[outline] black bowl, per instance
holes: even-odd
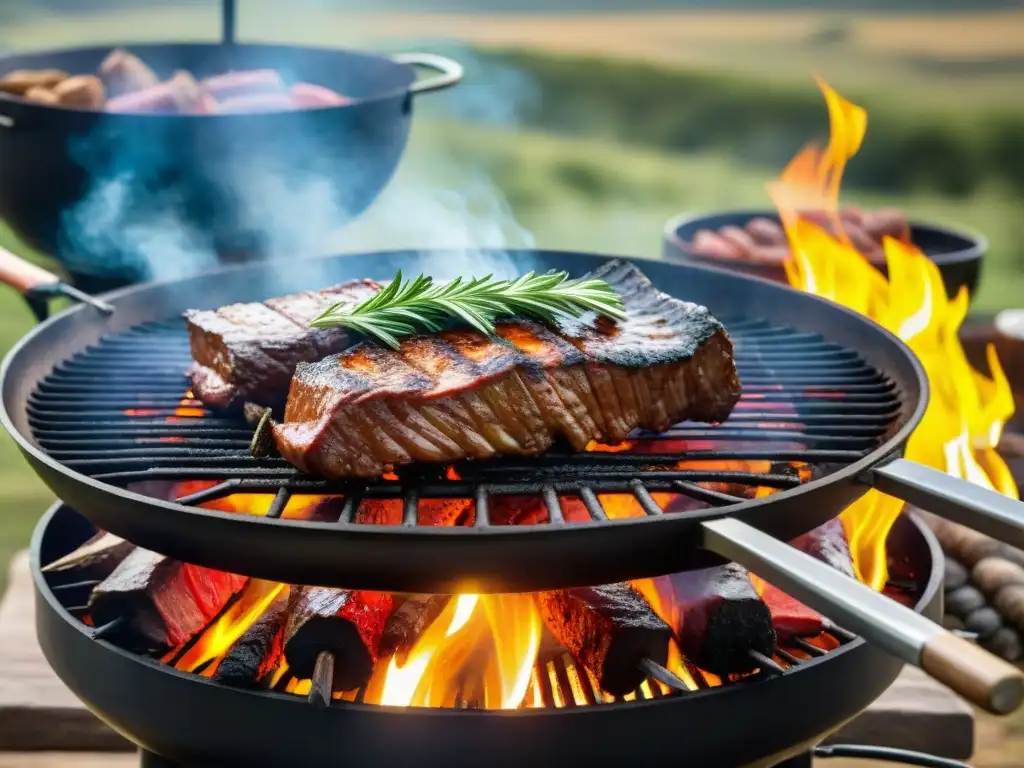
[[[665,226],[662,253],[666,260],[717,266],[784,283],[788,283],[782,264],[722,259],[692,251],[690,247],[694,235],[701,229],[716,230],[728,225],[742,227],[753,218],[762,217],[779,222],[776,212],[760,211],[724,211],[711,213],[686,213],[671,219]],[[966,286],[970,295],[974,296],[980,277],[982,259],[987,250],[987,243],[983,236],[940,225],[911,221],[910,226],[912,242],[919,248],[939,267],[949,298],[955,297],[960,288]],[[885,271],[884,263],[880,268]]]

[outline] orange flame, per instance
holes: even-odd
[[[477,697],[487,709],[516,709],[525,701],[540,646],[541,618],[531,595],[488,595],[462,594],[452,601],[412,648],[402,665],[393,656],[387,664],[380,663],[368,688],[366,700],[389,706],[453,706],[460,690],[482,693]]]
[[[1013,394],[993,348],[987,349],[991,379],[972,369],[958,340],[958,330],[967,312],[968,297],[965,289],[952,301],[947,298],[940,272],[934,263],[914,245],[887,237],[883,243],[889,278],[874,268],[850,243],[838,214],[839,187],[846,163],[858,150],[866,132],[867,114],[819,80],[829,111],[831,132],[828,147],[806,146],[768,188],[786,230],[792,254],[785,267],[791,285],[829,299],[865,315],[900,337],[916,353],[926,372],[932,395],[924,418],[907,445],[906,457],[1016,498],[1019,494],[1007,467],[995,450],[1003,427],[1014,412]],[[902,508],[902,502],[872,490],[844,512],[842,517],[860,579],[880,590],[888,579],[884,545],[889,530]],[[832,221],[836,237],[806,217],[805,212],[824,212]]]

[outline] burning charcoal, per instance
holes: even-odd
[[[237,71],[206,78],[201,82],[201,87],[204,93],[208,94],[220,102],[239,97],[263,94],[280,94],[286,92],[286,86],[279,73],[272,69]]]
[[[594,675],[601,689],[612,695],[621,696],[635,690],[647,676],[639,664],[646,658],[662,665],[666,664],[671,633],[670,628],[654,611],[635,588],[625,582],[599,587],[542,592],[537,594],[538,605],[549,631],[571,654],[576,661]]]
[[[76,577],[98,579],[103,579],[110,575],[135,547],[132,543],[106,532],[100,532],[72,552],[47,565],[41,569],[44,574],[74,572]]]
[[[1024,647],[1019,634],[1016,630],[1004,626],[995,631],[991,637],[979,641],[980,645],[990,652],[1010,662],[1018,662],[1024,654]]]
[[[111,96],[117,96],[151,88],[159,83],[159,78],[142,60],[125,50],[120,48],[111,52],[100,65],[98,73]]]
[[[1002,618],[996,609],[986,605],[972,612],[964,619],[964,623],[966,630],[977,634],[979,638],[983,640],[992,636],[1003,624]]]
[[[745,224],[745,228],[758,246],[773,246],[786,245],[787,241],[786,234],[782,226],[777,221],[764,217],[755,217]]]
[[[949,592],[955,590],[967,583],[969,575],[968,570],[961,564],[950,556],[944,557],[944,591]]]
[[[95,624],[99,626],[120,620],[117,635],[131,649],[146,652],[161,651],[181,646],[208,624],[235,594],[243,588],[247,578],[176,561],[159,554],[138,548],[129,554],[107,578],[95,588],[89,602],[89,610]]]
[[[386,621],[392,610],[394,598],[388,593],[341,590],[316,587],[303,587],[299,591],[284,633],[284,655],[292,673],[299,678],[312,678],[318,655],[325,652],[334,655],[333,690],[353,690],[366,684],[377,661],[381,639]]]
[[[16,95],[24,95],[31,89],[36,87],[50,89],[69,77],[68,73],[55,69],[45,69],[41,70],[15,70],[0,77],[0,92]]]
[[[883,208],[866,215],[864,219],[864,228],[871,238],[880,243],[887,236],[909,242],[910,238],[909,226],[905,215],[897,209],[891,208]]]
[[[289,90],[294,105],[299,108],[310,108],[334,106],[339,106],[351,103],[352,99],[341,95],[328,88],[310,83],[301,82],[293,84]]]
[[[999,557],[987,557],[979,561],[971,571],[971,581],[984,593],[990,595],[994,594],[1004,587],[1011,585],[1024,585],[1024,568]]]
[[[968,584],[945,595],[945,606],[948,611],[962,618],[966,618],[970,614],[984,606],[986,602],[984,596],[977,588]]]
[[[391,615],[385,625],[380,644],[379,654],[382,659],[395,654],[400,664],[404,664],[405,657],[422,634],[440,615],[451,599],[451,595],[412,595],[405,599]]]
[[[296,107],[289,93],[249,93],[222,100],[216,102],[218,111],[222,113],[246,113],[292,111]]]
[[[282,653],[284,630],[290,615],[291,605],[291,590],[284,588],[259,618],[242,635],[231,647],[219,664],[213,676],[214,680],[234,687],[255,688],[277,667]]]
[[[720,567],[690,571],[656,579],[655,583],[671,615],[671,622],[684,656],[700,668],[718,675],[751,671],[759,665],[750,654],[751,650],[770,656],[777,641],[770,611],[757,593],[746,571],[734,562]]]
[[[34,86],[24,94],[24,98],[28,101],[42,104],[55,105],[59,104],[59,98],[52,90],[38,86]]]
[[[204,95],[192,75],[184,70],[179,70],[171,79],[146,89],[120,95],[107,101],[106,106],[107,111],[122,113],[149,113],[182,114],[200,111],[204,111]]]
[[[89,109],[99,109],[103,106],[106,96],[104,85],[98,77],[91,75],[81,75],[68,78],[52,88],[53,93],[61,106]]]
[[[778,641],[783,642],[794,637],[806,637],[818,635],[825,630],[825,619],[818,613],[781,590],[751,574],[751,579],[769,610]]]
[[[740,253],[741,258],[751,258],[758,249],[758,245],[750,234],[745,230],[739,227],[728,225],[721,228],[718,233],[723,238],[730,242]]]
[[[852,578],[856,578],[852,557],[841,521],[836,518],[790,542],[791,546],[829,565],[833,568]]]
[[[700,230],[695,234],[691,244],[691,249],[695,252],[720,258],[735,259],[743,259],[743,251],[730,241],[719,234],[709,230]]]

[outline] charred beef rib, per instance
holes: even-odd
[[[396,351],[366,341],[319,361],[298,363],[289,393],[283,422],[274,426],[274,439],[282,455],[303,472],[329,477],[378,476],[392,466],[418,461],[439,462],[504,455],[535,455],[546,451],[558,435],[580,451],[592,441],[619,443],[638,427],[659,432],[682,420],[725,421],[741,394],[730,341],[723,327],[705,307],[675,299],[657,290],[635,265],[613,260],[591,274],[608,282],[623,298],[628,318],[614,325],[592,316],[562,322],[553,328],[527,320],[499,321],[495,338],[473,331],[454,331],[407,338]]]
[[[339,302],[357,304],[380,290],[380,286],[368,280],[354,280],[320,291],[294,294],[257,303],[233,304],[214,310],[191,310],[185,313],[193,364],[190,372],[193,394],[205,404],[216,407],[227,407],[248,400],[268,407],[283,404],[292,375],[298,363],[315,361],[342,350],[351,342],[343,329],[318,330],[309,328],[308,323],[329,307]]]

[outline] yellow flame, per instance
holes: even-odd
[[[520,707],[527,698],[539,650],[542,622],[532,595],[488,595],[462,594],[451,602],[415,644],[401,666],[393,656],[386,666],[380,665],[367,690],[366,700],[389,706],[452,706],[460,692],[488,709],[511,709]]]
[[[831,132],[828,147],[823,151],[813,145],[804,148],[768,188],[787,233],[792,255],[785,266],[791,285],[826,298],[866,315],[901,338],[916,353],[927,375],[932,395],[923,420],[907,444],[906,457],[1016,498],[1019,494],[1008,468],[995,449],[1003,427],[1014,412],[1013,394],[994,349],[987,350],[991,379],[971,368],[957,335],[969,305],[966,291],[949,301],[937,266],[913,245],[887,237],[884,242],[888,279],[851,246],[838,214],[839,187],[845,166],[861,145],[867,125],[866,111],[844,99],[819,79],[828,106]],[[842,517],[860,579],[880,590],[888,577],[884,544],[891,526],[903,507],[901,502],[872,490],[845,511]],[[801,214],[808,211],[824,212],[835,226],[836,237]]]
[[[192,647],[174,666],[178,669],[191,672],[210,660],[223,656],[242,635],[269,607],[286,586],[280,583],[251,579],[236,601],[209,627]]]

